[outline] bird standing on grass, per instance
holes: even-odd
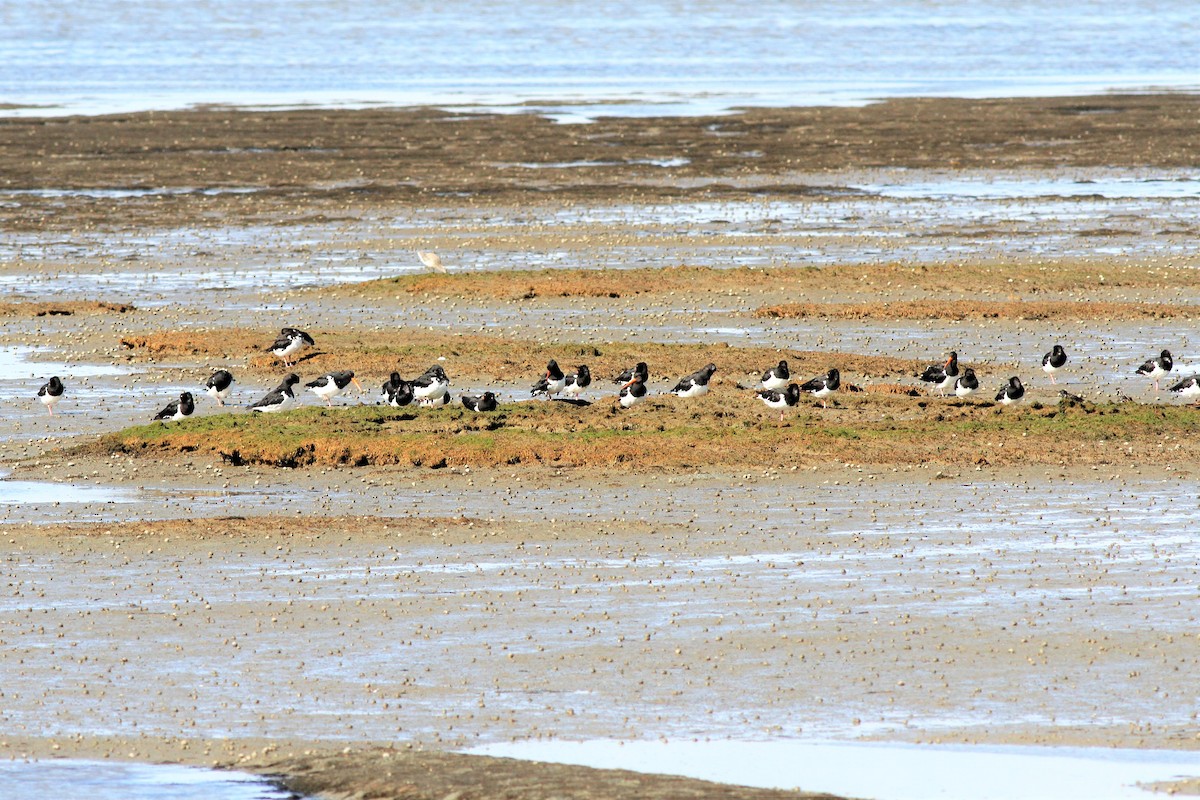
[[[800,387],[795,383],[790,383],[784,391],[772,389],[757,390],[756,395],[768,408],[777,409],[780,413],[780,423],[784,422],[784,413],[786,409],[797,405],[800,397]]]
[[[815,377],[799,387],[801,391],[808,392],[816,398],[821,400],[823,408],[828,408],[824,400],[840,388],[840,371],[833,367],[824,377]]]
[[[293,366],[295,362],[294,356],[306,348],[314,346],[315,342],[309,334],[296,328],[283,327],[275,342],[266,349],[282,360],[285,366]]]
[[[934,384],[933,389],[944,396],[945,392],[954,386],[955,381],[959,375],[958,353],[951,351],[946,363],[930,365],[919,377],[924,382]]]

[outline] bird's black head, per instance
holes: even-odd
[[[295,373],[291,373],[282,380],[283,385],[290,387],[294,385],[300,381],[299,376]]]

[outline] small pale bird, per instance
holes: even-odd
[[[441,273],[447,273],[448,270],[437,253],[429,251],[417,251],[417,254],[422,264],[428,269],[434,272]]]

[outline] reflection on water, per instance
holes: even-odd
[[[797,789],[878,800],[928,800],[932,798],[972,798],[976,800],[1028,800],[1033,797],[1060,800],[1143,800],[1151,795],[1137,785],[1200,775],[1200,753],[1126,749],[860,744],[786,741],[589,741],[585,742],[537,741],[490,745],[467,751],[476,754],[689,777],[730,784],[783,789]]]
[[[41,761],[0,761],[0,796],[5,800],[45,800],[57,798],[85,798],[89,800],[234,800],[286,800],[296,796],[270,784],[263,778],[245,774],[179,766],[75,760],[45,760]]]
[[[68,512],[60,506],[127,504],[137,502],[138,498],[135,492],[110,486],[5,479],[0,472],[0,506],[20,506],[19,517],[33,521],[52,522],[79,521],[102,518],[105,512],[98,510],[89,513],[76,509]],[[7,520],[10,513],[6,510],[0,517]]]

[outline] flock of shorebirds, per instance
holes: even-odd
[[[793,382],[786,359],[762,373],[761,388],[755,388],[756,397],[769,408],[780,412],[781,423],[788,408],[797,406],[806,394],[826,405],[826,399],[843,387],[838,368],[802,383]],[[450,379],[441,365],[434,365],[410,382],[394,371],[382,386],[382,401],[396,408],[412,404],[429,407],[451,404]],[[564,373],[555,360],[550,360],[544,374],[531,388],[531,396],[563,399],[581,405],[588,403],[579,396],[593,383],[589,366],[580,364],[573,373]],[[960,368],[956,351],[943,363],[933,364],[917,377],[938,394],[966,398],[980,391],[980,382],[972,368]],[[627,409],[645,400],[649,393],[646,384],[650,374],[646,362],[640,362],[612,379],[619,387],[617,397],[620,406]],[[302,330],[286,326],[267,349],[289,367],[293,367],[300,353],[316,344],[312,336]],[[303,385],[331,407],[333,399],[353,385],[361,392],[365,391],[351,370],[329,372]],[[301,379],[293,371],[274,389],[247,408],[253,412],[274,413],[299,404],[294,389]],[[711,363],[678,381],[669,393],[684,399],[705,396],[717,366]],[[165,422],[183,419],[193,414],[196,407],[192,392],[184,392],[160,410],[152,419]],[[228,370],[217,369],[205,383],[205,392],[223,407],[233,391],[234,377]],[[1135,372],[1153,380],[1156,392],[1160,389],[1160,380],[1174,369],[1172,354],[1164,349],[1158,357],[1146,361]],[[1027,393],[1019,377],[1013,376],[999,388],[994,401],[1005,407],[1022,401]],[[54,406],[64,397],[65,387],[59,376],[53,376],[38,390],[38,397],[52,416]],[[476,412],[490,412],[499,408],[495,392],[487,391],[477,395],[461,394],[459,401],[463,407]],[[1063,347],[1057,344],[1042,359],[1042,369],[1056,384],[1056,374],[1067,366],[1069,358]],[[1200,378],[1192,374],[1169,387],[1170,391],[1200,402]]]

